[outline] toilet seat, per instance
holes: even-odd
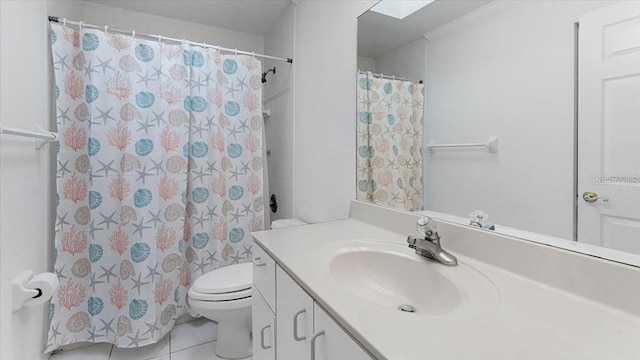
[[[251,297],[253,278],[253,263],[244,263],[220,268],[209,272],[199,277],[193,284],[188,292],[189,297],[195,300],[206,301],[225,301],[238,300]]]
[[[209,294],[197,292],[198,291],[189,290],[188,295],[191,299],[202,301],[210,301],[214,302],[221,301],[227,301],[238,300],[251,297],[252,295],[252,288],[242,290],[233,292],[213,294]]]

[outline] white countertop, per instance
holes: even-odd
[[[356,339],[379,359],[408,360],[453,359],[504,360],[640,360],[640,318],[538,283],[495,267],[455,253],[461,263],[473,267],[493,282],[500,294],[499,304],[492,310],[475,316],[465,317],[409,314],[385,308],[356,296],[336,282],[329,271],[328,250],[346,241],[359,239],[406,243],[406,236],[385,230],[354,219],[252,233],[258,245],[264,249]],[[407,254],[414,252],[407,247]]]

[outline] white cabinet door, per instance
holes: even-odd
[[[320,307],[314,303],[314,334],[311,338],[311,344],[310,348],[311,360],[371,360],[372,358]]]
[[[275,317],[259,293],[254,292],[253,296],[252,317],[253,339],[253,360],[275,360]]]
[[[277,302],[277,313],[276,326],[278,330],[277,337],[277,356],[278,360],[302,360],[309,359],[310,355],[310,339],[313,333],[313,319],[314,303],[312,298],[283,270],[278,266],[276,266]]]

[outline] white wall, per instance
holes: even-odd
[[[424,155],[425,209],[463,216],[475,209],[484,209],[496,223],[531,231],[572,239],[574,132],[574,25],[580,15],[611,3],[599,1],[524,1],[519,4],[428,43],[425,115],[425,143],[431,140],[443,143],[472,142],[486,141],[490,136],[499,136],[500,153],[450,151]]]
[[[397,77],[404,77],[408,79],[416,79],[425,80],[426,66],[426,41],[423,37],[412,42],[397,48],[388,53],[381,55],[375,59],[376,69],[376,73],[382,73],[386,75],[394,75]]]
[[[52,195],[51,187],[53,179],[51,173],[50,144],[41,150],[36,150],[34,140],[5,136],[0,138],[0,319],[0,359],[39,359],[46,343],[48,319],[48,306],[25,308],[15,313],[11,311],[11,281],[26,269],[40,273],[52,269],[53,226]],[[52,88],[45,80],[52,78],[49,37],[49,26],[46,15],[56,15],[79,19],[82,15],[82,1],[8,1],[2,0],[0,4],[0,117],[4,125],[32,129],[38,124],[46,128],[55,117],[51,110]]]
[[[295,108],[294,211],[297,216],[308,222],[323,222],[348,217],[350,199],[355,198],[355,153],[356,131],[354,118],[356,111],[356,71],[357,17],[378,1],[372,0],[361,1],[302,1],[296,8],[295,31]]]
[[[293,165],[294,151],[293,146],[294,108],[294,65],[278,61],[264,60],[263,72],[276,66],[276,74],[270,73],[267,77],[267,83],[263,84],[263,103],[264,109],[271,109],[271,116],[265,120],[266,138],[266,148],[271,151],[271,155],[267,157],[268,163],[269,194],[276,194],[278,205],[277,213],[271,215],[271,220],[293,217]],[[265,53],[274,56],[289,58],[294,56],[294,41],[295,7],[292,3],[285,11],[279,19],[265,35],[264,42]]]
[[[183,39],[231,48],[236,48],[248,51],[263,52],[263,36],[194,23],[112,7],[85,1],[84,14],[84,22],[98,25],[107,25],[111,27],[126,30],[135,30],[136,32],[154,34]]]

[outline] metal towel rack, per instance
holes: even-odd
[[[36,131],[33,131],[10,127],[7,127],[0,123],[0,135],[13,135],[17,136],[33,138],[45,141],[37,145],[37,149],[41,147],[45,144],[50,142],[54,142],[58,140],[58,134],[53,132],[48,131],[44,129],[38,125],[36,125]]]
[[[491,153],[498,153],[498,137],[494,136],[490,137],[488,141],[484,143],[471,143],[449,144],[436,144],[435,141],[431,141],[426,147],[429,152],[432,153],[439,149],[443,149],[468,148],[472,149],[477,148],[485,148]]]

